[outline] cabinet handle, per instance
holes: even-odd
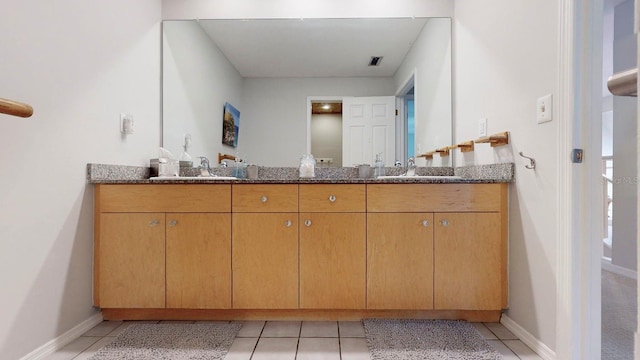
[[[149,223],[149,226],[155,226],[159,225],[159,220],[155,219],[153,221],[152,219]]]
[[[308,219],[304,221],[304,225],[308,227],[310,227],[312,223],[310,219]]]
[[[328,199],[329,199],[329,201],[333,203],[334,202],[336,201],[336,196],[334,195],[330,195]]]
[[[449,224],[448,220],[444,219],[439,221],[442,226],[446,226],[445,227],[449,225]]]
[[[177,225],[177,221],[175,220],[170,220],[172,221],[168,221],[170,222],[168,223],[170,227],[173,227]]]
[[[425,220],[422,221],[422,225],[425,227],[427,227],[431,224],[430,223],[429,221],[425,219]]]
[[[292,225],[292,221],[290,220],[286,220],[285,222],[285,226],[287,227],[291,227]]]
[[[264,203],[266,203],[268,201],[268,197],[264,195],[261,197],[261,202]]]

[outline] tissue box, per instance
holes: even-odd
[[[179,176],[179,169],[180,169],[178,160],[168,159],[150,159],[150,177],[168,177]]]

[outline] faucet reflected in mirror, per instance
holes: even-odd
[[[200,176],[211,176],[213,175],[211,170],[210,163],[207,157],[203,156],[199,157],[199,158],[201,162],[199,167],[198,168],[200,171]]]
[[[405,174],[407,176],[415,176],[416,174],[416,168],[415,159],[412,157],[410,157],[407,161],[407,170]]]

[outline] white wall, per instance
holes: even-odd
[[[207,156],[213,165],[217,160],[218,152],[234,154],[235,148],[221,144],[224,103],[229,102],[238,109],[242,109],[242,77],[210,39],[196,21],[169,21],[163,23],[163,145],[177,157],[182,153],[185,133],[192,136],[192,146],[189,150],[195,165],[199,164],[198,156]],[[241,112],[240,120],[242,125],[243,113]]]
[[[118,164],[145,165],[159,145],[160,87],[160,32],[161,4],[159,0],[115,0],[104,2],[72,0],[4,1],[4,11],[0,11],[0,33],[4,35],[0,45],[0,96],[30,103],[34,108],[34,116],[26,119],[0,114],[0,143],[4,149],[0,158],[0,281],[2,288],[0,304],[0,359],[18,359],[97,313],[92,305],[93,186],[86,184],[86,164],[90,162]],[[119,112],[133,114],[136,133],[123,139],[119,131]]]
[[[613,156],[613,111],[611,110],[602,113],[602,156]]]
[[[637,134],[637,103],[635,98],[615,96],[613,100],[613,217],[612,226],[612,264],[635,271],[637,267],[637,241],[636,232],[638,220],[637,215],[637,145],[630,134]],[[633,29],[634,19],[634,0],[627,0],[616,6],[614,12],[613,72],[619,72],[636,66],[637,42]]]
[[[396,89],[403,88],[410,76],[414,75],[416,131],[416,155],[419,148],[422,153],[453,145],[452,128],[452,100],[451,43],[451,20],[447,18],[435,18],[428,20],[404,61],[394,76]],[[430,165],[439,166],[450,166],[451,156],[443,158],[436,155]],[[417,165],[424,166],[425,160],[419,157]]]
[[[455,0],[454,38],[454,92],[455,140],[459,142],[478,138],[478,119],[488,118],[488,134],[509,131],[511,143],[507,146],[492,148],[487,144],[477,144],[474,152],[462,155],[458,151],[456,165],[483,164],[512,161],[516,163],[515,183],[510,186],[509,230],[509,294],[510,308],[506,314],[551,350],[555,349],[556,323],[556,209],[551,205],[556,203],[558,166],[556,149],[558,128],[558,121],[537,125],[535,111],[537,98],[549,93],[557,95],[559,82],[557,50],[559,5],[553,0],[525,1],[490,0]],[[517,155],[519,151],[538,160],[536,171],[525,169],[526,161]]]
[[[332,167],[342,167],[342,114],[313,114],[311,117],[311,152],[316,159],[321,158],[333,158]]]
[[[395,86],[392,78],[383,77],[375,78],[359,77],[352,78],[245,78],[243,89],[243,106],[241,110],[241,117],[238,148],[241,156],[246,156],[249,162],[269,166],[297,166],[301,155],[306,153],[307,133],[307,96],[382,96],[395,94]],[[265,152],[266,147],[269,151]]]

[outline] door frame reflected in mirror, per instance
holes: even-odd
[[[408,145],[408,134],[409,130],[407,122],[407,115],[406,101],[409,93],[412,92],[411,98],[415,100],[417,88],[416,90],[417,69],[415,69],[408,77],[402,84],[403,84],[396,92],[396,106],[397,110],[396,125],[397,132],[396,137],[396,154],[402,164],[405,165],[409,156]],[[414,100],[414,118],[417,118],[417,105]],[[414,148],[414,156],[419,155],[420,149]]]

